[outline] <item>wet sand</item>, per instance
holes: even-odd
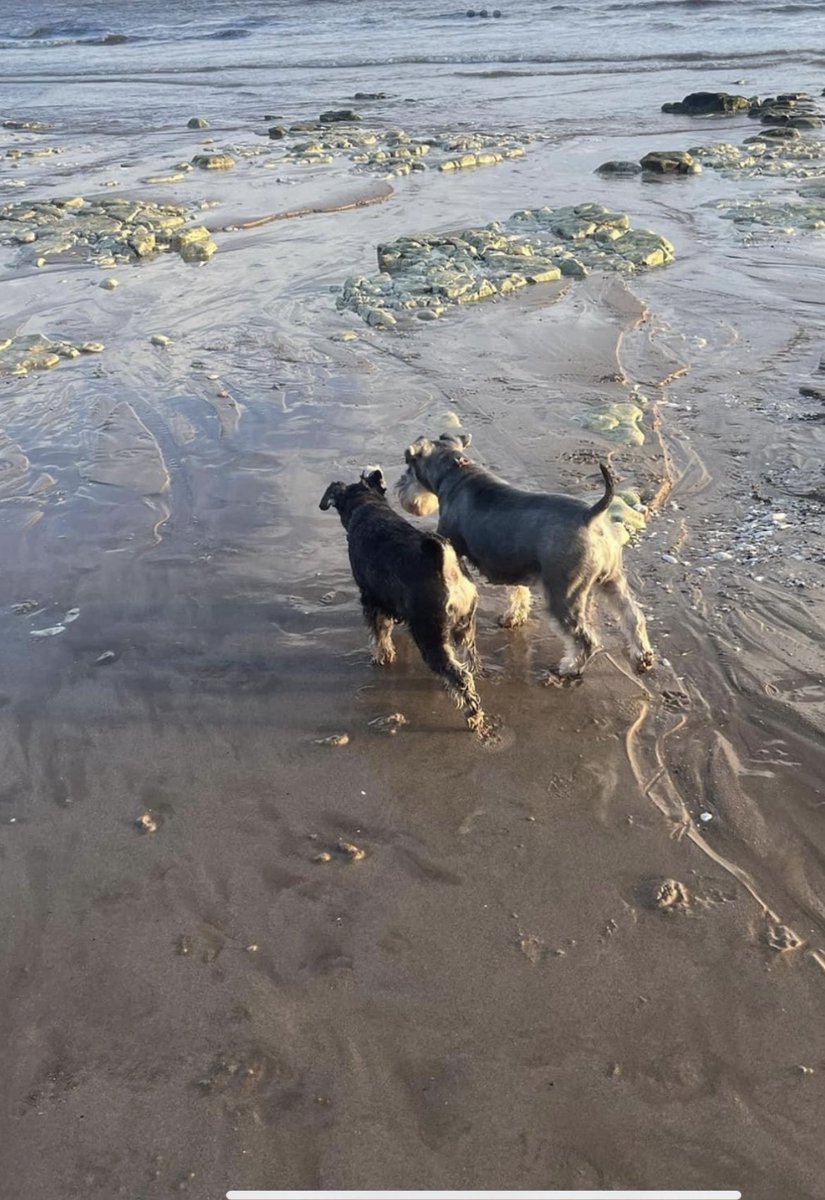
[[[220,200],[206,215],[220,252],[198,269],[171,255],[117,270],[118,290],[102,292],[98,268],[66,262],[36,272],[3,260],[0,314],[7,326],[105,342],[106,351],[0,387],[3,674],[0,910],[2,921],[0,1177],[9,1196],[220,1196],[229,1187],[361,1188],[740,1187],[747,1200],[814,1200],[822,1191],[825,792],[821,403],[798,390],[821,379],[823,242],[741,244],[702,203],[738,185],[705,176],[657,186],[590,176],[598,162],[650,148],[650,141],[597,137],[537,148],[520,164],[459,177],[401,181],[382,203],[226,233],[220,229],[269,214],[371,197],[376,185],[339,178],[275,185],[254,169],[188,180],[170,198]],[[339,522],[316,508],[325,484],[378,460],[391,478],[410,439],[438,429],[449,410],[473,433],[476,457],[515,483],[593,495],[604,455],[651,506],[648,527],[625,558],[662,661],[650,678],[634,678],[614,628],[579,689],[545,689],[540,678],[560,650],[539,609],[523,632],[497,628],[503,593],[482,585],[482,699],[506,726],[499,752],[481,751],[403,637],[393,669],[371,669]],[[676,264],[631,280],[598,274],[387,335],[335,310],[327,287],[374,266],[374,246],[404,232],[479,224],[527,205],[588,199],[623,209],[677,243]],[[167,133],[163,154],[133,140],[128,171],[86,161],[54,184],[63,195],[110,176],[131,196],[140,177],[199,146],[187,131]],[[622,446],[587,428],[588,414],[644,397],[643,446]],[[369,724],[398,711],[409,722],[393,737]],[[335,849],[342,840],[366,851],[360,862]],[[145,812],[158,824],[153,834],[134,827]],[[317,744],[345,732],[348,746]]]

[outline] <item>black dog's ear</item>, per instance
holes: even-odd
[[[331,506],[337,508],[343,496],[347,486],[341,482],[332,482],[327,488],[320,502],[319,508],[323,511],[327,511]]]
[[[434,444],[427,437],[420,437],[405,450],[405,462],[409,465],[415,457],[431,453]]]
[[[370,489],[375,490],[385,496],[387,492],[387,484],[382,470],[379,465],[365,467],[361,474],[361,479]]]

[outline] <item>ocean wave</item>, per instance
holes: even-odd
[[[214,31],[200,35],[196,40],[218,40],[218,41],[239,39],[251,36],[251,30],[247,28],[237,27],[231,27]]]
[[[131,74],[156,77],[196,75],[206,73],[260,70],[307,71],[352,70],[401,66],[512,67],[547,67],[563,73],[626,72],[694,64],[709,68],[732,69],[767,67],[790,60],[819,67],[825,66],[825,51],[820,47],[806,49],[777,47],[749,51],[680,51],[619,55],[612,57],[563,53],[544,53],[532,54],[497,52],[483,53],[408,54],[347,57],[275,58],[264,52],[257,58],[225,64],[213,63],[196,66],[182,64],[174,66],[118,63],[118,76],[127,79]],[[72,63],[72,78],[106,78],[110,71],[99,68],[84,70]],[[0,42],[0,49],[19,48],[19,43]],[[14,73],[0,67],[0,78],[16,77]]]

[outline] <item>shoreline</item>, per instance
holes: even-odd
[[[197,267],[173,253],[103,268],[71,261],[22,270],[3,252],[0,328],[102,343],[106,349],[0,385],[4,645],[0,906],[8,915],[0,1006],[8,1036],[0,1055],[10,1113],[0,1121],[1,1173],[28,1196],[219,1195],[228,1187],[739,1187],[750,1200],[814,1200],[820,1187],[825,911],[821,881],[825,706],[821,401],[799,389],[819,386],[824,243],[812,237],[742,241],[708,203],[788,186],[714,173],[647,184],[592,175],[599,162],[708,140],[711,126],[739,145],[754,122],[688,124],[646,111],[642,128],[536,142],[514,163],[383,182],[351,176],[346,162],[264,175],[262,141],[228,173],[193,172],[161,194],[138,181],[173,159],[245,143],[239,132],[130,137],[122,157],[83,142],[60,157],[59,195],[129,195],[188,206],[218,240],[217,253]],[[391,478],[409,441],[436,428],[450,411],[473,433],[473,455],[516,484],[586,495],[597,487],[598,459],[609,454],[643,510],[625,560],[663,664],[644,684],[631,676],[612,625],[581,689],[554,693],[537,683],[558,645],[539,612],[520,633],[497,628],[502,590],[480,585],[484,707],[503,716],[510,741],[495,755],[479,752],[401,634],[395,668],[371,672],[340,529],[316,511],[325,484],[377,460]],[[675,243],[676,262],[632,277],[595,273],[384,332],[336,309],[330,287],[375,271],[376,247],[415,232],[478,228],[525,208],[585,201],[616,209]],[[275,194],[316,205],[374,186],[393,189],[383,202],[219,234]],[[313,861],[343,839],[366,850],[364,861]],[[375,732],[370,723],[400,711],[409,722],[395,737]],[[119,486],[103,486],[77,468],[95,455]],[[316,744],[346,731],[349,746]],[[134,828],[150,812],[156,833]]]

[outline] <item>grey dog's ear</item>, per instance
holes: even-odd
[[[375,490],[385,496],[387,492],[387,484],[381,467],[376,465],[371,465],[364,468],[361,474],[361,479],[370,489]]]
[[[414,458],[431,453],[434,444],[427,437],[420,437],[408,447],[405,452],[405,462],[409,465]]]
[[[343,496],[347,486],[341,481],[331,482],[327,488],[320,502],[319,508],[323,511],[328,510],[331,506],[337,508]]]
[[[446,432],[440,435],[439,441],[443,442],[449,445],[465,448],[470,445],[472,438],[471,434],[460,431],[454,432]]]

